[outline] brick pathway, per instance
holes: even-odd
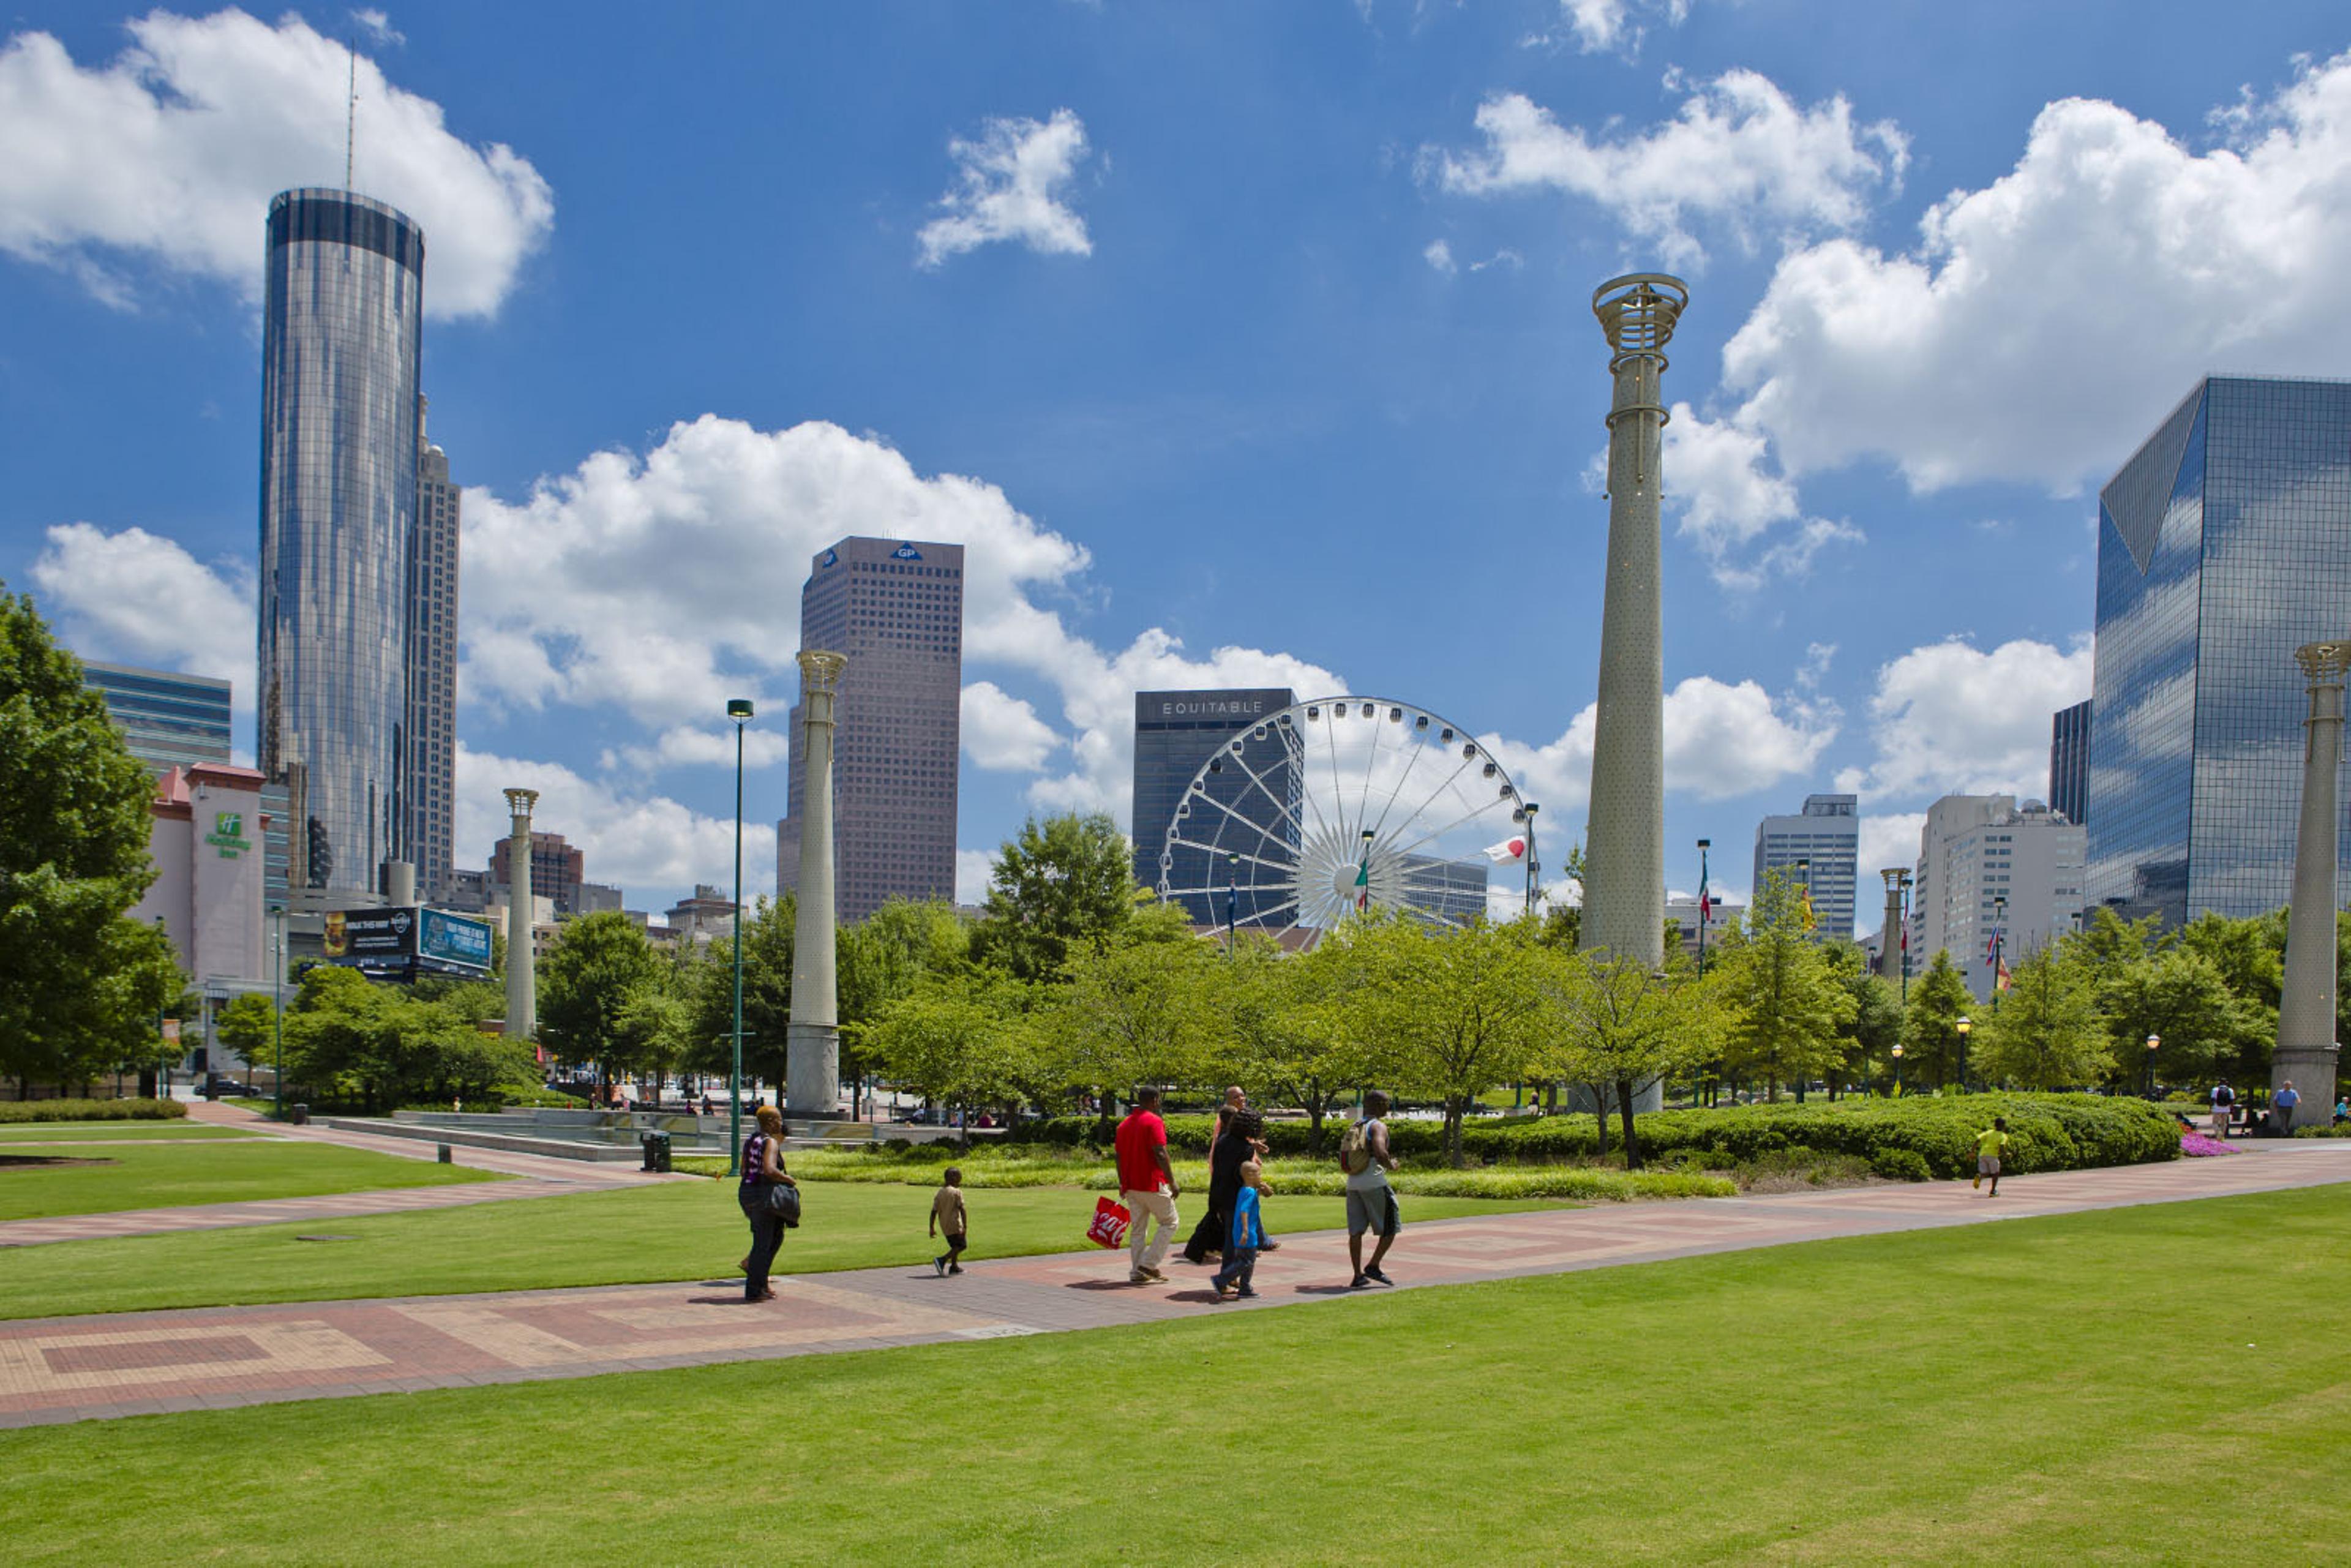
[[[1343,1233],[1294,1235],[1258,1266],[1259,1302],[1214,1305],[1204,1271],[1173,1264],[1166,1287],[1128,1286],[1124,1254],[1087,1253],[976,1262],[956,1281],[904,1266],[777,1280],[777,1302],[745,1307],[737,1281],[114,1314],[0,1323],[0,1427],[329,1396],[574,1376],[1106,1326],[1350,1296]],[[1533,1212],[1409,1225],[1391,1260],[1400,1288],[1536,1275],[1782,1244],[2351,1181],[2351,1141],[2276,1145],[2241,1155],[2120,1169],[2008,1178],[1997,1200],[1954,1182]],[[1278,1228],[1281,1200],[1268,1205]]]
[[[689,1175],[647,1175],[632,1167],[453,1146],[453,1163],[515,1178],[455,1186],[375,1190],[290,1198],[162,1207],[0,1222],[0,1249],[36,1244],[312,1220],[328,1220],[597,1191],[644,1182],[701,1180]],[[190,1120],[231,1124],[266,1136],[332,1145],[411,1159],[434,1160],[438,1155],[434,1144],[343,1132],[324,1127],[279,1125],[238,1106],[198,1102],[190,1106]]]

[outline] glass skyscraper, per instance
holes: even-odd
[[[1157,888],[1164,877],[1172,889],[1217,888],[1228,880],[1204,848],[1167,845],[1167,833],[1193,779],[1224,744],[1290,706],[1297,700],[1289,688],[1138,692],[1135,701],[1132,816],[1135,881],[1144,888]],[[1270,844],[1283,845],[1293,862],[1300,835],[1291,735],[1249,735],[1239,766],[1211,775],[1196,807],[1205,824],[1215,815],[1236,817],[1254,825]],[[1180,899],[1195,925],[1222,925],[1229,915],[1244,926],[1265,915],[1255,904],[1270,894],[1243,892],[1236,901],[1220,893],[1187,893]],[[1197,836],[1210,842],[1217,837],[1213,826],[1204,825]],[[1296,919],[1294,908],[1282,916]]]
[[[84,661],[84,685],[102,694],[110,719],[121,733],[130,751],[160,776],[174,766],[186,769],[201,763],[225,764],[231,760],[231,684],[225,680]]]
[[[408,580],[417,514],[423,237],[416,224],[385,204],[343,190],[297,189],[275,197],[267,217],[261,461],[257,759],[266,776],[287,786],[297,896],[326,903],[376,894],[381,862],[407,852],[402,768],[408,698]]]
[[[2048,805],[2076,825],[2086,824],[2092,703],[2086,699],[2053,715]]]
[[[2101,492],[2088,823],[2088,901],[2132,916],[2154,912],[2174,926],[2207,911],[2244,917],[2283,906],[2291,893],[2307,699],[2293,651],[2301,643],[2351,634],[2351,383],[2213,377],[2198,385]],[[2351,862],[2337,882],[2351,890]]]
[[[835,709],[834,770],[837,919],[859,921],[893,897],[952,899],[955,894],[959,756],[964,549],[958,545],[852,537],[818,554],[803,591],[800,647],[847,654]],[[799,879],[799,822],[803,801],[799,707],[795,705],[789,718],[792,745],[788,817],[778,826],[778,887],[796,888]]]

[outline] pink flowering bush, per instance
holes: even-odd
[[[2182,1133],[2180,1136],[2180,1149],[2183,1155],[2193,1157],[2231,1155],[2240,1152],[2221,1142],[2193,1131]]]

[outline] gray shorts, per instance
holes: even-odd
[[[1999,1156],[1979,1155],[1979,1175],[1997,1176],[2001,1174],[2001,1162]]]
[[[1384,1185],[1375,1188],[1349,1188],[1346,1193],[1348,1229],[1352,1237],[1373,1231],[1383,1237],[1394,1237],[1401,1228],[1400,1209],[1393,1187]]]

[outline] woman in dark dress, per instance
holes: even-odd
[[[752,1228],[752,1247],[743,1264],[746,1274],[745,1301],[751,1303],[774,1298],[768,1281],[773,1261],[783,1241],[784,1221],[768,1209],[767,1189],[777,1185],[796,1186],[796,1181],[784,1169],[780,1152],[784,1128],[780,1113],[774,1106],[761,1105],[756,1113],[757,1130],[746,1139],[741,1154],[738,1201]]]
[[[1210,1150],[1210,1180],[1207,1214],[1187,1241],[1185,1251],[1186,1261],[1203,1265],[1211,1254],[1221,1256],[1234,1203],[1241,1186],[1241,1166],[1265,1152],[1263,1118],[1257,1112],[1228,1106],[1220,1109],[1218,1132]]]

